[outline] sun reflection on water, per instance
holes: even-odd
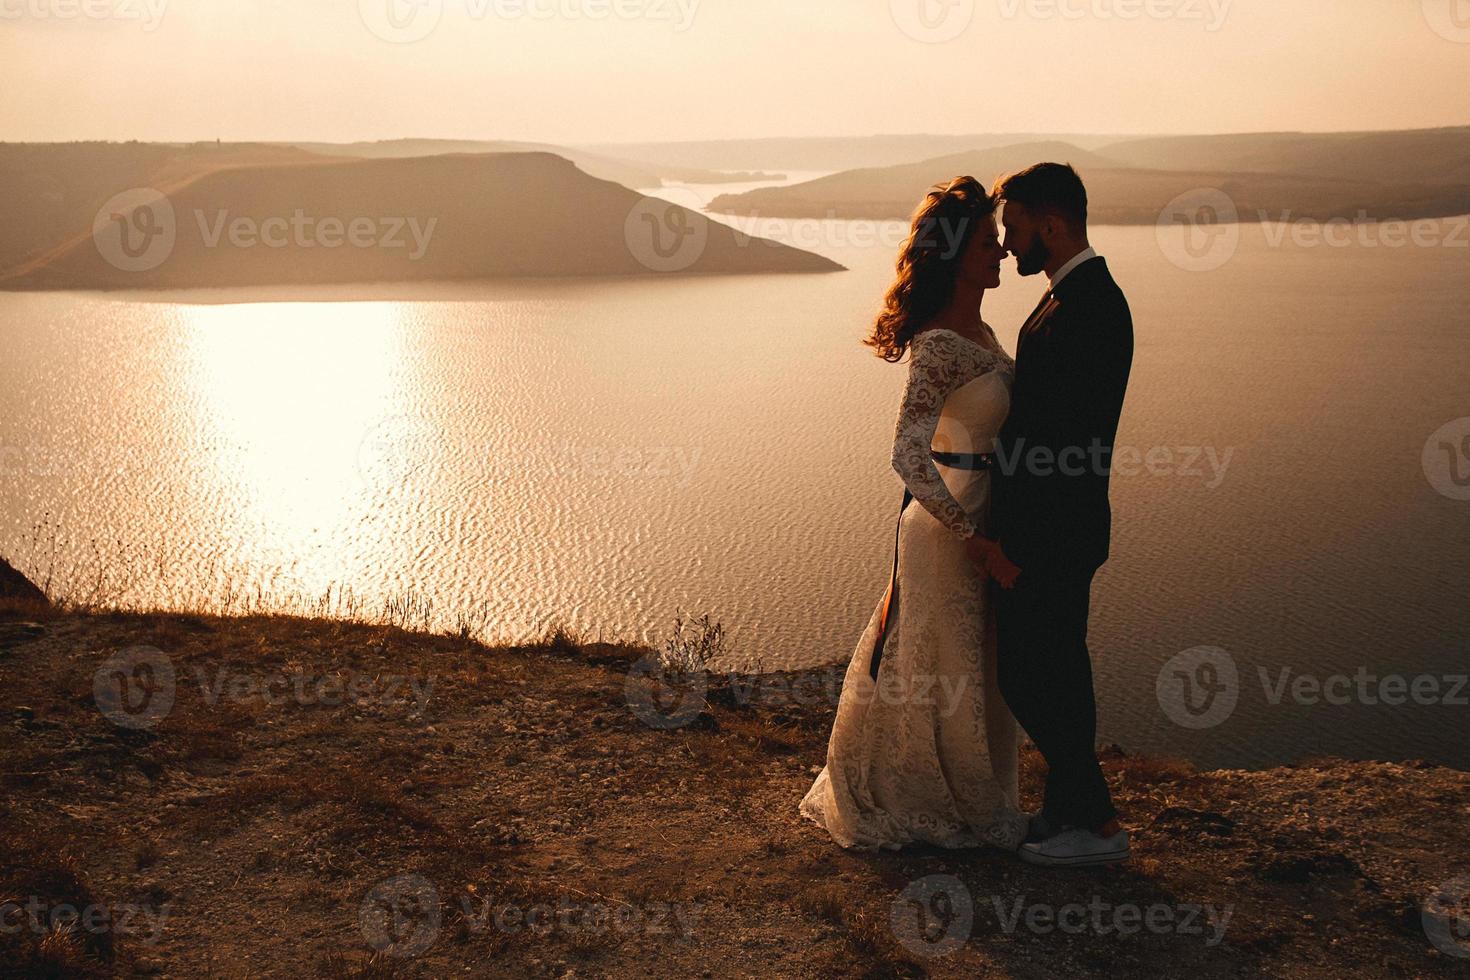
[[[377,431],[403,409],[406,391],[403,308],[394,302],[362,303],[285,303],[196,306],[183,309],[187,352],[201,441],[208,447],[221,483],[229,487],[240,507],[270,538],[290,547],[313,533],[339,526],[363,508],[375,474],[369,458]]]

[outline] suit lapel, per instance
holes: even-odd
[[[1036,333],[1057,310],[1062,303],[1054,290],[1048,289],[1037,308],[1023,326],[1017,342],[1017,356],[1019,357],[1020,346],[1030,336]],[[1076,266],[1056,287],[1066,294],[1089,276],[1096,275],[1106,275],[1107,266],[1102,256],[1096,256]]]
[[[1053,293],[1049,289],[1032,315],[1023,326],[1018,337],[1017,352],[1019,357],[1020,347],[1059,306],[1059,302]]]

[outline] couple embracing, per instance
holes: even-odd
[[[1000,180],[991,193],[970,176],[933,187],[919,207],[897,262],[897,275],[866,343],[889,362],[909,361],[891,460],[904,484],[891,577],[847,668],[823,769],[799,806],[843,847],[866,851],[924,842],[952,849],[992,844],[1042,866],[1087,866],[1126,861],[1130,849],[1096,756],[1096,709],[1087,634],[1091,581],[1108,556],[1111,519],[1108,470],[1134,351],[1128,302],[1087,239],[1087,191],[1071,166],[1046,162]],[[981,314],[985,294],[1000,285],[1001,265],[1012,254],[1023,277],[1044,273],[1050,285],[1019,333],[1013,361]],[[1018,790],[1018,740],[1024,730],[1047,763],[1044,802],[1034,815],[1021,811]]]

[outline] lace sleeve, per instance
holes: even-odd
[[[916,336],[911,347],[911,362],[898,418],[891,463],[915,499],[941,523],[963,539],[978,533],[978,529],[949,490],[930,454],[933,437],[937,429],[943,404],[950,393],[997,365],[985,360],[983,352],[949,331],[925,331]]]

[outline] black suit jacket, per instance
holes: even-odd
[[[1114,444],[1132,361],[1133,331],[1129,306],[1101,256],[1076,265],[1023,329],[1018,344],[1010,413],[997,440],[998,470],[993,475],[992,519],[1004,552],[1025,573],[1095,572],[1108,558],[1111,521],[1109,477]]]

